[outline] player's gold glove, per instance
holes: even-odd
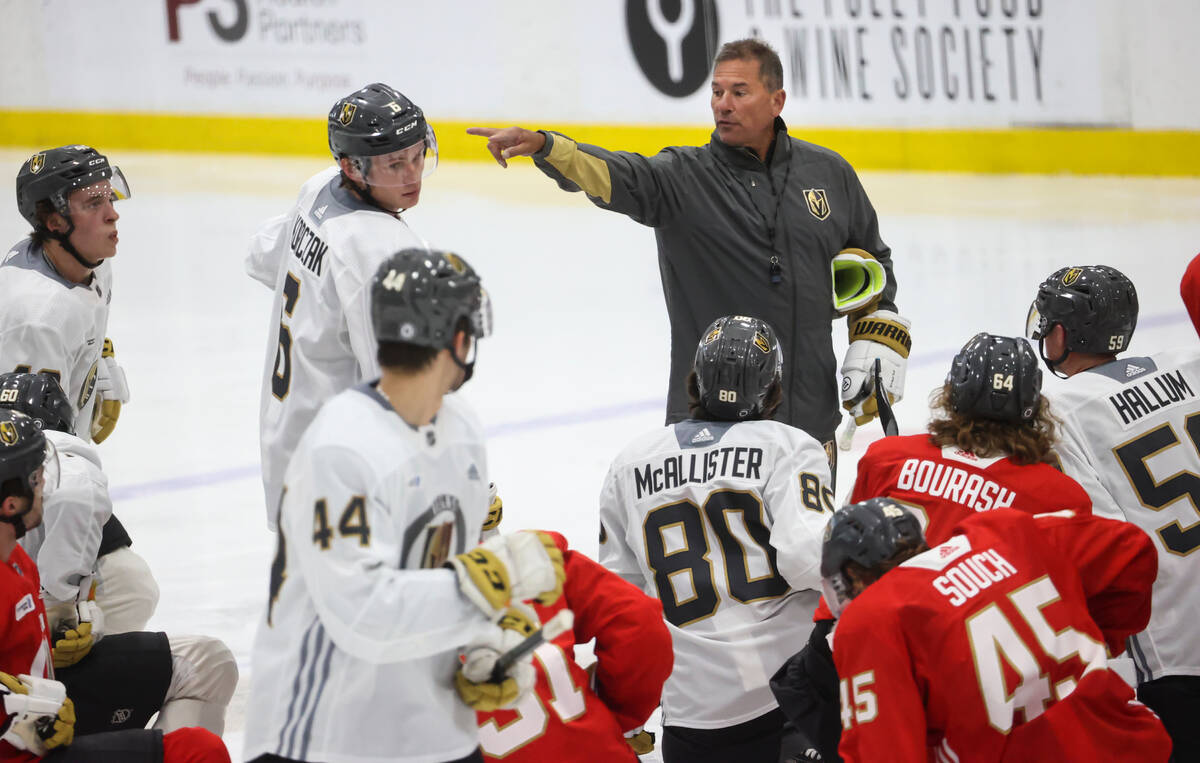
[[[26,750],[40,756],[55,748],[68,745],[73,741],[75,718],[73,703],[66,695],[64,686],[60,682],[23,675],[16,677],[0,671],[0,705],[3,709],[3,715],[0,719],[0,738],[20,750]]]
[[[655,735],[651,732],[642,729],[640,729],[630,735],[626,735],[625,739],[636,755],[644,755],[654,751],[655,747]]]
[[[446,564],[456,571],[461,591],[490,619],[497,617],[513,601],[522,601],[534,598],[541,604],[548,605],[556,601],[561,594],[565,576],[562,553],[546,533],[531,531],[520,532],[492,537],[473,549],[450,559]]]
[[[96,398],[92,414],[91,429],[92,440],[96,443],[103,442],[114,430],[121,411],[122,402],[129,402],[129,392],[124,372],[115,360],[113,345],[109,338],[105,338],[96,376]]]
[[[83,622],[56,635],[52,648],[52,658],[54,667],[58,669],[74,665],[88,655],[94,643],[91,622]]]
[[[536,613],[528,606],[517,604],[508,608],[495,624],[489,626],[485,632],[467,646],[463,664],[455,675],[455,686],[463,701],[476,711],[489,712],[513,706],[521,696],[531,690],[536,680],[536,673],[532,665],[532,653],[523,657],[508,668],[498,683],[493,675],[497,660],[501,655],[535,633],[540,626]]]
[[[482,526],[483,531],[495,530],[502,521],[503,513],[503,501],[499,496],[495,483],[489,483],[489,505],[488,514]]]
[[[878,310],[855,320],[849,331],[850,343],[841,368],[841,396],[844,408],[852,415],[860,427],[878,415],[878,405],[874,393],[873,367],[877,358],[881,364],[881,380],[890,402],[895,403],[902,398],[908,357],[911,346],[910,321],[892,311]]]

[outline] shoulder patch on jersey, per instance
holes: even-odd
[[[944,459],[966,463],[981,469],[985,469],[1005,457],[990,457],[986,458],[978,456],[971,452],[956,447],[948,446],[942,447],[942,456]]]
[[[971,550],[970,540],[964,535],[956,535],[944,543],[903,562],[901,566],[914,567],[937,571],[941,570]]]
[[[26,615],[36,610],[36,606],[32,595],[28,593],[18,601],[15,608],[15,620],[19,621]]]
[[[689,419],[673,424],[673,430],[679,445],[683,449],[706,446],[721,440],[729,429],[737,422],[718,422]]]
[[[1105,376],[1119,382],[1124,383],[1134,380],[1149,373],[1157,371],[1157,365],[1151,357],[1134,357],[1120,359],[1089,369],[1084,373],[1093,373]]]

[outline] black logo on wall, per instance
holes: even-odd
[[[717,48],[718,24],[715,0],[626,0],[626,23],[631,49],[640,68],[652,85],[666,95],[678,98],[689,96],[708,81],[711,63]]]

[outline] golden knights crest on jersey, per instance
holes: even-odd
[[[830,214],[830,208],[825,189],[805,189],[803,192],[807,205],[811,214],[818,220],[825,220]]]
[[[441,494],[435,497],[431,505],[405,532],[402,562],[404,568],[436,569],[442,566],[452,554],[458,554],[466,550],[465,521],[459,498],[451,494]]]

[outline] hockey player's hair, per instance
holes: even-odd
[[[689,415],[693,418],[702,420],[713,421],[726,420],[713,415],[704,406],[700,397],[698,377],[693,369],[686,379]],[[763,403],[763,409],[760,415],[751,417],[743,420],[760,420],[771,419],[782,401],[783,397],[781,384],[777,379],[768,388]]]
[[[776,52],[769,44],[755,38],[745,38],[723,44],[714,60],[714,65],[728,61],[745,60],[753,60],[759,62],[760,72],[760,81],[769,92],[774,92],[783,88],[783,70],[780,58]]]
[[[1059,423],[1053,414],[1045,397],[1039,397],[1033,419],[1027,422],[1001,421],[976,417],[953,411],[950,400],[951,387],[948,382],[931,395],[930,406],[934,414],[927,427],[932,443],[942,447],[953,446],[985,458],[1008,456],[1017,465],[1048,463],[1057,467],[1059,462],[1053,450]]]
[[[32,243],[36,246],[43,247],[51,238],[48,228],[48,221],[50,216],[56,212],[50,201],[42,199],[35,203],[35,213],[39,224],[31,231],[30,236]]]
[[[32,498],[32,493],[26,480],[14,477],[0,482],[0,502],[10,497]]]
[[[415,373],[423,370],[431,365],[441,349],[405,342],[379,341],[377,351],[377,359],[381,368],[387,368],[405,373]],[[472,336],[469,318],[461,317],[455,325],[454,334],[465,333],[468,337]]]

